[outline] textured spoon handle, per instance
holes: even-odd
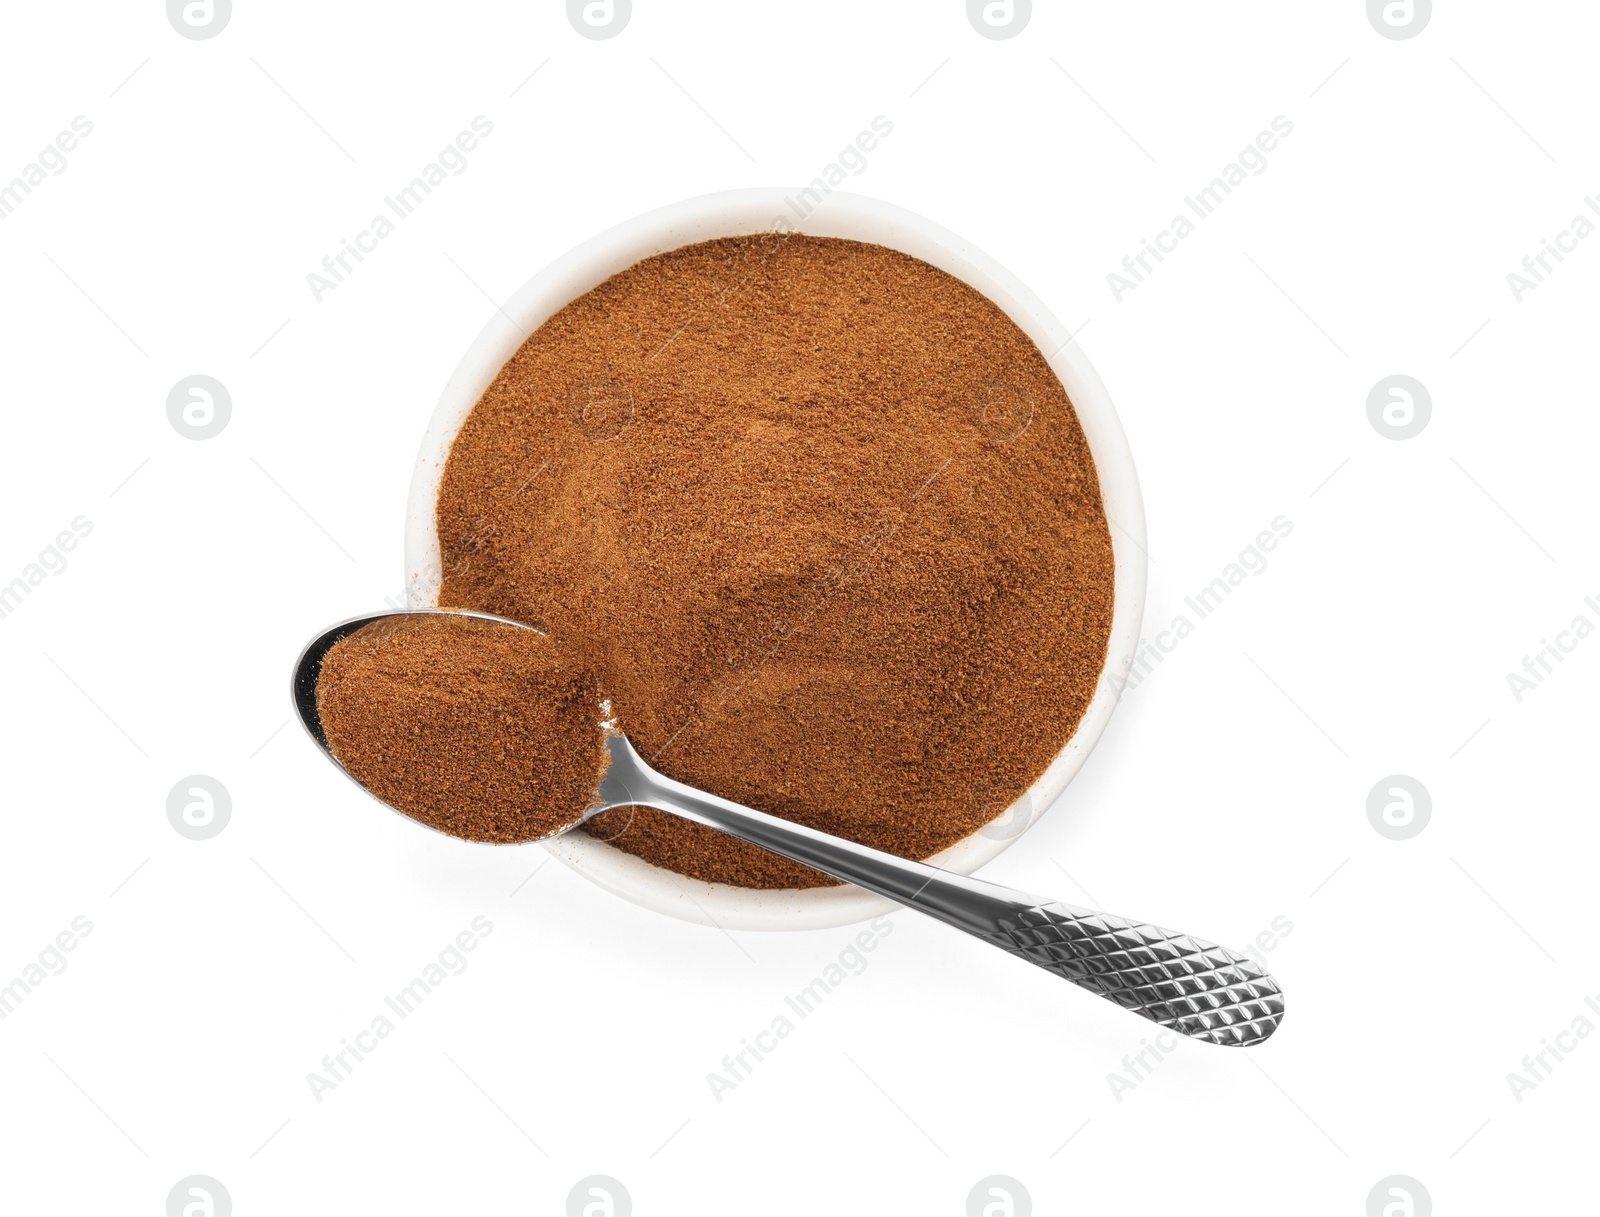
[[[1267,1038],[1281,1021],[1284,1000],[1276,983],[1249,958],[1197,938],[1118,917],[1073,907],[894,856],[766,814],[692,788],[651,769],[620,733],[609,740],[610,768],[599,789],[598,809],[638,805],[654,807],[717,829],[894,900],[1025,959],[1110,1000],[1129,1011],[1186,1036],[1228,1046],[1247,1046]]]
[[[1278,984],[1248,957],[1191,936],[1115,916],[1052,902],[1022,908],[1010,905],[995,912],[992,931],[978,933],[984,939],[1158,1024],[1190,1037],[1230,1046],[1248,1046],[1269,1037],[1283,1016],[1284,1002]]]

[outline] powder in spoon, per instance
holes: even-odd
[[[323,659],[316,692],[319,717],[334,755],[355,778],[382,801],[441,831],[472,840],[505,843],[536,839],[569,826],[592,802],[607,765],[599,688],[593,675],[574,665],[547,637],[535,631],[463,615],[421,614],[386,618],[366,625],[335,644]]]
[[[772,234],[691,245],[638,262],[556,312],[518,348],[466,419],[448,454],[437,499],[443,605],[480,609],[536,625],[599,678],[640,755],[669,776],[740,803],[901,855],[923,859],[984,827],[1024,793],[1072,737],[1104,669],[1113,606],[1114,556],[1094,461],[1071,402],[1043,354],[1002,310],[971,286],[909,255],[853,241]],[[803,866],[655,810],[602,814],[589,827],[616,847],[689,876],[754,888],[810,887],[831,881]]]

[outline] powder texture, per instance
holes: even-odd
[[[446,459],[437,506],[443,604],[481,609],[536,625],[597,675],[639,753],[669,776],[743,804],[904,856],[923,859],[981,828],[1019,798],[1068,741],[1090,701],[1104,663],[1113,605],[1113,553],[1093,460],[1067,395],[1036,346],[991,301],[957,279],[897,251],[844,240],[770,236],[710,241],[647,259],[618,274],[553,315],[516,351],[467,418]],[[660,812],[639,809],[600,816],[589,829],[639,857],[696,878],[754,887],[806,887],[832,882],[807,868]]]
[[[464,616],[420,614],[373,621],[335,644],[324,657],[316,690],[319,716],[335,757],[356,779],[382,801],[435,828],[471,840],[506,843],[537,839],[571,825],[591,803],[607,766],[600,696],[593,676],[577,668],[548,639],[535,631]]]

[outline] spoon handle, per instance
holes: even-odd
[[[610,739],[611,767],[599,791],[605,806],[647,805],[730,834],[919,911],[1037,965],[1155,1023],[1187,1036],[1227,1046],[1248,1046],[1270,1037],[1283,1016],[1284,1002],[1278,984],[1252,959],[1201,939],[1113,915],[1059,903],[891,855],[720,799],[655,772],[620,734]]]
[[[1126,918],[1041,899],[986,884],[993,892],[963,892],[958,898],[970,903],[976,916],[988,920],[987,930],[968,930],[984,940],[1087,989],[1144,1018],[1187,1036],[1229,1046],[1249,1046],[1270,1037],[1283,1016],[1284,1001],[1276,981],[1250,958],[1198,938]]]

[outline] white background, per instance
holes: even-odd
[[[0,48],[0,183],[82,114],[95,130],[1,225],[0,584],[15,578],[78,515],[94,530],[1,624],[6,798],[0,869],[0,984],[19,974],[79,914],[94,930],[0,1025],[0,1130],[8,1210],[159,1215],[180,1176],[221,1179],[238,1213],[560,1213],[580,1176],[615,1176],[639,1213],[962,1212],[978,1178],[1011,1175],[1041,1212],[1362,1214],[1380,1177],[1415,1177],[1440,1213],[1564,1212],[1593,1148],[1600,1035],[1584,1041],[1518,1103],[1506,1077],[1600,997],[1592,930],[1596,638],[1517,702],[1505,678],[1596,596],[1593,344],[1600,241],[1586,241],[1518,304],[1505,278],[1600,190],[1593,136],[1593,5],[1445,3],[1416,39],[1380,38],[1359,3],[1044,4],[1015,39],[979,38],[959,3],[676,4],[641,0],[619,38],[579,38],[558,3],[391,4],[240,0],[220,37],[181,39],[156,2],[8,5]],[[1251,1053],[1183,1043],[1132,1089],[1112,1089],[1148,1026],[1044,974],[906,913],[847,983],[719,1104],[705,1079],[845,948],[854,931],[730,936],[635,909],[527,848],[496,851],[454,843],[380,812],[288,724],[287,671],[298,646],[326,623],[399,597],[404,494],[423,427],[449,371],[500,300],[580,239],[658,204],[720,188],[808,181],[880,113],[895,127],[851,185],[957,230],[1012,269],[1073,329],[1119,404],[1147,495],[1153,637],[1277,515],[1294,524],[1278,551],[1134,690],[1068,794],[986,877],[1245,945],[1279,917],[1293,925],[1265,957],[1289,995],[1283,1030]],[[304,278],[479,113],[495,132],[424,206],[319,305]],[[305,1078],[480,913],[495,929],[449,982],[319,1104]],[[1295,132],[1144,284],[1117,303],[1105,278],[1279,114]],[[229,387],[234,415],[219,437],[195,443],[167,423],[167,390],[197,372]],[[211,841],[185,840],[166,821],[168,790],[198,772],[232,792],[232,821]],[[1434,412],[1422,435],[1397,443],[1367,422],[1367,391],[1394,372],[1426,384]],[[1396,772],[1425,784],[1434,814],[1414,840],[1388,841],[1367,822],[1368,790]]]

